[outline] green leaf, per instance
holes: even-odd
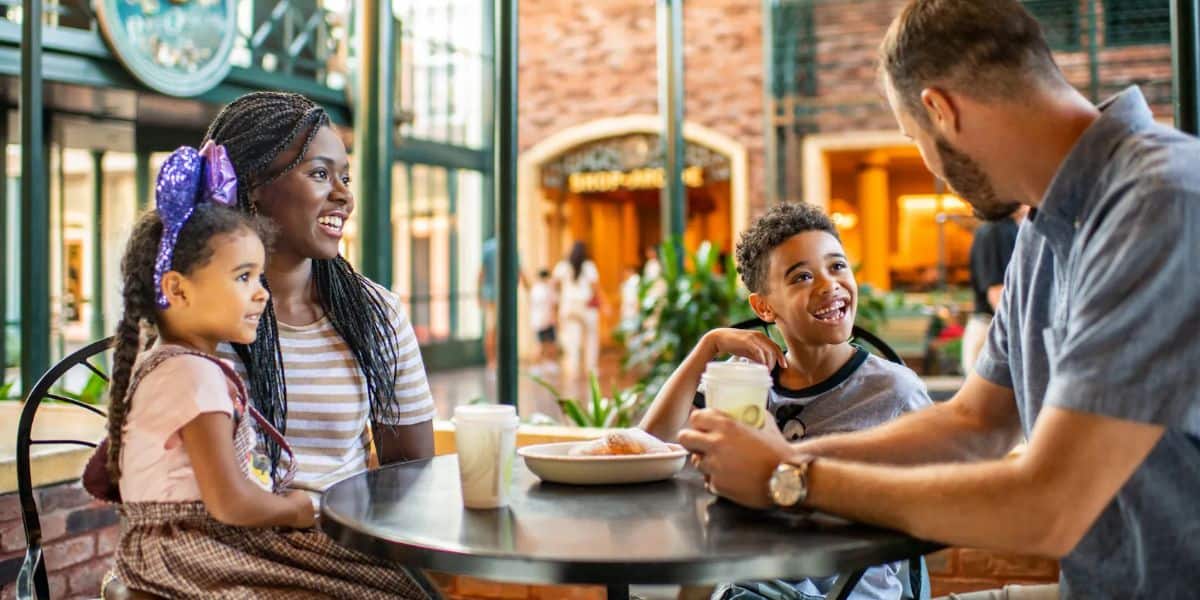
[[[557,402],[560,408],[567,417],[577,426],[582,427],[586,427],[590,426],[589,422],[577,404],[573,400],[559,398]]]
[[[663,243],[660,247],[660,254],[662,257],[662,270],[664,278],[669,282],[674,281],[680,277],[679,266],[679,256],[677,251],[678,245],[678,238],[672,237]]]
[[[593,421],[602,421],[603,417],[602,400],[603,398],[596,373],[594,371],[589,374],[589,390],[591,402]]]
[[[697,273],[708,274],[713,273],[713,267],[716,261],[717,253],[710,242],[704,241],[698,247],[695,257],[695,268]]]
[[[526,375],[535,383],[547,390],[555,400],[560,400],[564,398],[557,388],[544,379],[536,375],[530,374]]]
[[[79,394],[81,401],[90,404],[100,404],[104,399],[108,384],[105,380],[93,372]]]

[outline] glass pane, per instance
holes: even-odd
[[[121,255],[137,217],[135,190],[136,157],[133,153],[107,152],[103,164],[105,181],[104,188],[103,238],[105,251],[103,258],[104,280],[110,284],[105,285],[104,309],[106,327],[110,330],[120,317],[122,306],[120,285],[113,284],[119,280]]]
[[[455,339],[482,339],[482,315],[479,305],[478,278],[481,266],[481,250],[483,231],[484,178],[481,173],[473,171],[459,171],[457,175],[458,187],[455,217],[457,228],[457,262],[460,266],[458,272],[456,303],[458,308],[457,329],[454,333]]]
[[[481,52],[484,35],[483,12],[478,1],[462,0],[393,0],[393,10],[400,22],[399,38],[401,63],[397,65],[400,80],[398,94],[405,110],[410,111],[412,120],[402,128],[402,135],[481,148],[484,140],[483,123],[483,93],[486,62],[490,59]]]
[[[411,206],[409,172],[411,167],[402,163],[396,163],[393,167],[392,219],[393,229],[393,290],[400,298],[401,305],[406,313],[411,314],[411,272],[410,225],[409,212]]]

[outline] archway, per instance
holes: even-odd
[[[661,119],[651,114],[598,120],[561,131],[527,150],[518,158],[518,230],[524,266],[531,275],[541,268],[552,268],[576,238],[589,243],[601,274],[601,284],[615,309],[619,302],[619,288],[628,268],[642,264],[643,250],[660,242],[659,199],[662,181],[660,141]],[[713,242],[724,251],[731,251],[738,231],[745,227],[748,217],[746,148],[725,135],[692,123],[684,123],[684,137],[687,145],[684,180],[687,186],[688,218],[685,242],[693,248],[705,239]],[[616,319],[615,313],[603,329],[606,342],[610,327]]]

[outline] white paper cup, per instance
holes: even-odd
[[[751,427],[762,428],[767,417],[767,403],[768,395],[773,383],[769,370],[762,364],[742,361],[710,362],[701,378],[705,388],[706,407],[718,410]]]
[[[505,405],[468,405],[456,407],[453,419],[455,431],[460,480],[464,505],[468,508],[497,508],[509,505],[518,421],[514,407]]]

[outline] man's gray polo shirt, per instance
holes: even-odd
[[[1063,598],[1183,598],[1200,596],[1200,141],[1155,122],[1138,88],[1130,88],[1101,106],[1102,116],[1085,131],[1054,177],[1040,208],[1022,227],[1005,282],[1004,297],[976,369],[985,379],[1014,389],[1024,431],[1029,436],[1044,405],[1165,426],[1166,434],[1062,564]]]

